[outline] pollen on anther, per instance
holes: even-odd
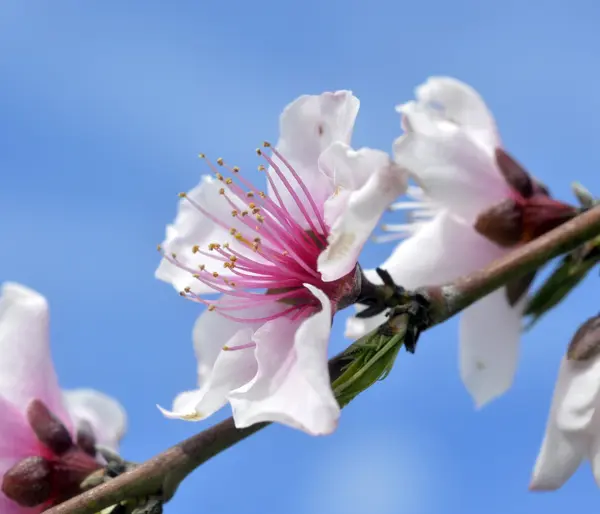
[[[178,258],[177,257],[177,254],[175,253],[171,253],[171,257],[174,259]]]
[[[228,242],[227,242],[223,244],[223,248],[224,248],[228,249],[230,245],[229,244]]]
[[[212,275],[214,278],[218,278],[219,276],[218,272],[213,272]]]
[[[233,180],[231,178],[227,178],[225,181],[226,184],[228,185],[232,184]]]
[[[250,191],[249,190],[246,194],[247,197],[250,198],[254,197],[254,192]]]
[[[229,260],[233,262],[237,261],[237,256],[233,255],[232,254],[229,258]]]
[[[198,156],[199,158],[204,159],[206,157],[204,153],[199,153]]]
[[[238,212],[237,210],[233,210],[232,209],[231,214],[233,217],[237,217],[239,213]]]
[[[219,190],[219,194],[223,195],[225,194],[225,190],[224,188],[220,188]]]
[[[259,170],[257,171],[265,171],[265,169],[266,169],[264,165],[260,164],[262,165],[259,165],[257,169]]]
[[[219,166],[223,166],[224,162],[223,158],[221,157],[219,157],[216,161]]]
[[[259,197],[264,198],[266,197],[266,194],[265,193],[261,191],[262,192],[257,193],[259,194]]]
[[[205,270],[205,266],[204,264],[200,264],[199,266],[198,264],[198,269],[199,267],[200,271],[204,271]]]
[[[265,222],[264,221],[264,217],[262,215],[258,214],[256,214],[256,220],[261,223]]]
[[[261,238],[259,237],[255,237],[253,241],[257,243],[260,243],[261,242]]]
[[[271,147],[271,144],[269,142],[265,141],[264,143],[263,141],[263,146],[266,148]]]
[[[162,251],[162,247],[159,243],[157,246],[157,251],[161,252]]]
[[[231,228],[229,232],[230,232],[231,235],[235,235],[237,231],[235,228]]]
[[[189,286],[184,288],[185,293],[189,293],[191,292],[191,288]]]
[[[246,210],[245,210],[241,212],[242,217],[246,216],[250,213]]]
[[[208,306],[208,311],[214,311],[216,308],[217,307],[213,304],[212,304]]]
[[[231,287],[235,287],[236,285],[236,283],[234,282],[230,282],[229,285]]]
[[[178,195],[180,198],[184,198],[188,196],[187,195],[185,192],[182,192],[178,193]]]
[[[234,173],[238,173],[240,170],[240,168],[236,166],[235,165],[232,169],[232,170]]]
[[[259,148],[257,148],[256,151],[257,155],[261,156],[262,154],[262,150]]]
[[[224,178],[220,173],[216,173],[215,175],[216,177],[219,181],[223,181],[223,177]]]
[[[192,253],[198,253],[200,249],[199,245],[194,245],[192,248]]]
[[[193,274],[193,276],[192,274],[193,278],[198,279],[200,278],[200,275],[198,274]]]
[[[254,209],[256,208],[256,204],[252,202],[248,204],[248,206],[250,209]]]
[[[256,208],[256,207],[252,209],[252,213],[256,215],[257,214],[260,212],[260,208]]]

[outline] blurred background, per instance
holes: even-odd
[[[564,200],[574,201],[569,185],[575,178],[600,195],[598,60],[600,5],[592,0],[558,1],[400,0],[208,1],[2,1],[0,9],[0,280],[19,281],[49,297],[53,351],[63,387],[93,386],[119,398],[129,412],[130,426],[121,453],[130,460],[141,461],[229,414],[228,408],[202,424],[164,419],[154,404],[169,406],[175,394],[196,385],[191,329],[199,309],[152,275],[160,259],[155,249],[176,212],[177,192],[192,188],[206,170],[197,156],[199,151],[254,170],[254,148],[265,139],[276,141],[281,108],[301,94],[351,88],[362,102],[353,141],[355,147],[371,146],[389,150],[400,129],[394,106],[413,98],[413,89],[431,75],[452,75],[475,86],[495,113],[506,148]],[[392,375],[356,399],[344,412],[336,434],[316,439],[284,427],[272,426],[206,464],[182,485],[166,513],[232,513],[344,514],[559,513],[600,508],[600,497],[587,463],[560,492],[528,493],[529,476],[541,441],[559,361],[576,327],[598,311],[598,284],[594,276],[523,339],[521,367],[511,392],[477,413],[457,373],[457,320],[426,333],[415,356],[401,353]],[[369,244],[361,263],[369,267],[378,264],[394,246]],[[345,346],[342,315],[337,319],[332,353]]]

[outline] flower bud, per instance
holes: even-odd
[[[27,410],[27,418],[31,427],[39,440],[57,455],[61,455],[73,446],[73,441],[67,429],[64,425],[48,408],[42,401],[35,399],[29,403]]]
[[[2,491],[6,496],[20,505],[26,507],[34,507],[42,504],[50,498],[52,491],[52,485],[51,480],[52,468],[50,463],[42,457],[38,456],[24,458],[7,471],[4,475],[2,483]]]
[[[581,361],[585,361],[597,356],[600,352],[600,314],[589,319],[581,325],[573,337],[569,345],[567,352],[567,358],[570,360]]]
[[[488,239],[503,247],[511,247],[520,243],[523,235],[523,227],[522,210],[515,200],[511,199],[507,199],[482,212],[478,217],[474,226],[475,230]]]

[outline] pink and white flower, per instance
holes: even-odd
[[[388,203],[404,191],[407,179],[383,152],[364,148],[355,152],[349,145],[360,101],[348,91],[340,92],[301,96],[285,108],[280,119],[280,139],[276,147],[257,152],[265,164],[258,168],[266,174],[267,193],[253,186],[236,167],[230,167],[218,158],[214,177],[204,176],[198,186],[182,197],[175,223],[168,227],[162,261],[155,276],[173,284],[185,297],[208,307],[195,324],[193,336],[198,363],[199,389],[183,393],[176,398],[172,412],[162,411],[170,417],[199,421],[230,402],[237,427],[244,427],[263,421],[277,421],[313,434],[328,434],[336,428],[340,410],[330,386],[327,353],[332,315],[355,300],[360,287],[357,256]],[[221,292],[221,298],[210,300],[205,296]]]
[[[18,284],[5,283],[0,298],[0,406],[2,425],[0,436],[0,513],[5,514],[30,514],[39,512],[79,491],[80,482],[93,471],[102,467],[96,457],[96,443],[115,449],[125,430],[126,416],[121,406],[114,400],[94,390],[84,389],[60,391],[50,354],[48,325],[49,317],[47,301],[41,295]]]
[[[411,201],[392,204],[392,210],[409,210],[411,217],[408,223],[383,226],[391,234],[381,237],[382,241],[405,239],[381,266],[389,272],[397,283],[407,288],[439,285],[481,268],[510,251],[514,247],[556,226],[575,214],[574,209],[550,198],[544,188],[533,179],[503,150],[494,119],[482,99],[473,88],[452,78],[434,77],[416,89],[416,100],[399,106],[404,133],[394,144],[396,163],[406,169],[419,186],[408,188]],[[511,386],[517,365],[524,296],[529,283],[520,281],[488,295],[464,311],[460,317],[460,371],[462,379],[478,407],[503,394]],[[383,316],[363,320],[352,317],[347,323],[347,336],[356,338],[381,323]],[[372,270],[364,274],[375,283],[380,280]]]
[[[575,335],[566,356],[561,363],[544,438],[535,466],[530,485],[530,490],[541,491],[558,489],[570,478],[584,460],[590,461],[596,483],[600,488],[600,316],[596,316],[584,323]]]

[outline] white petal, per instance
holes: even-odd
[[[585,363],[572,362],[564,358],[561,364],[549,414],[543,443],[534,468],[530,488],[534,490],[553,490],[562,486],[574,473],[585,456],[593,435],[587,431],[590,425],[590,415],[593,416],[594,406],[590,404],[590,397],[598,394],[598,383],[594,384],[593,377],[598,375],[598,359]],[[599,468],[594,445],[591,454],[592,465],[595,471]],[[591,386],[590,391],[584,386]]]
[[[564,359],[561,365],[555,394],[556,408],[556,424],[563,431],[567,432],[582,433],[586,432],[596,435],[599,427],[594,425],[594,417],[600,406],[600,358],[596,357],[592,360],[580,362]]]
[[[224,346],[234,346],[238,345],[233,340],[241,330],[249,329],[253,332],[263,325],[264,321],[244,322],[233,321],[219,315],[218,308],[214,311],[206,310],[198,317],[193,329],[193,339],[196,358],[198,362],[198,384],[202,385],[212,372],[214,365]],[[236,317],[247,319],[258,319],[267,317],[290,307],[280,302],[273,301],[266,304],[260,304],[251,308],[240,309],[235,312]],[[231,304],[239,303],[239,298],[226,296],[219,299],[218,305],[225,308]]]
[[[478,269],[504,254],[505,250],[481,236],[470,226],[461,222],[446,211],[441,211],[431,221],[425,222],[417,232],[400,243],[391,255],[380,267],[389,272],[396,283],[408,289],[432,285],[439,285]],[[368,276],[380,283],[376,274],[372,273]]]
[[[76,432],[79,423],[85,421],[90,424],[96,437],[97,443],[116,450],[127,428],[127,418],[124,408],[114,399],[100,392],[90,389],[64,390],[63,395],[65,404],[74,423]]]
[[[50,353],[49,338],[49,311],[46,299],[35,291],[15,283],[4,283],[0,299],[0,394],[24,411],[29,401],[36,398],[44,402],[46,406],[64,421],[68,422]]]
[[[529,490],[544,491],[555,490],[561,487],[576,471],[585,456],[585,440],[559,430],[553,422],[551,414],[541,448],[537,458],[530,483]]]
[[[525,304],[524,299],[513,307],[509,306],[505,289],[501,288],[478,301],[461,313],[460,322],[460,370],[462,379],[478,408],[501,395],[511,386],[518,363],[522,313]]]
[[[419,102],[430,106],[440,111],[443,116],[448,120],[455,123],[461,128],[468,132],[482,147],[488,149],[491,155],[495,148],[501,145],[494,119],[480,95],[470,86],[458,80],[448,77],[432,77],[416,89],[416,96]]]
[[[257,363],[252,349],[248,349],[233,351],[228,351],[221,349],[212,368],[205,378],[201,388],[191,391],[181,393],[174,401],[172,412],[161,410],[166,417],[196,421],[204,419],[220,409],[226,404],[229,393],[247,383],[257,374]],[[237,332],[228,342],[233,347],[251,342],[254,331],[250,328],[246,328]]]
[[[224,196],[219,193],[224,183],[209,176],[203,176],[199,185],[186,194],[188,198],[181,198],[176,219],[173,225],[167,226],[166,239],[161,245],[166,255],[176,254],[177,261],[191,270],[181,269],[163,258],[155,274],[158,279],[171,283],[179,292],[190,286],[195,293],[214,293],[215,289],[193,277],[194,273],[202,273],[197,266],[203,264],[207,267],[204,273],[216,271],[223,277],[231,276],[231,271],[223,266],[222,256],[215,251],[210,252],[215,258],[198,253],[193,253],[193,248],[196,244],[203,251],[208,251],[209,243],[228,244],[237,251],[243,254],[251,253],[249,249],[233,237],[229,230],[233,227],[246,235],[249,231],[239,219],[232,216],[232,208]],[[243,211],[241,201],[228,191],[229,198]],[[189,200],[197,203],[214,218],[205,215],[197,209]],[[259,255],[252,251],[252,259],[257,260]],[[216,223],[214,219],[220,220],[222,224]],[[220,286],[227,289],[227,285]]]
[[[402,241],[390,256],[380,267],[389,272],[396,283],[408,289],[443,284],[482,267],[504,254],[505,250],[484,238],[467,225],[455,218],[446,211],[441,211],[430,221],[424,223],[415,234]],[[346,337],[355,339],[371,331],[385,321],[385,314],[365,319],[349,318],[346,327]],[[377,284],[382,283],[374,270],[365,270],[364,273],[370,281]]]
[[[254,339],[257,344],[256,353],[259,370],[254,380],[246,386],[232,393],[230,399],[237,428],[241,428],[265,421],[279,422],[315,435],[322,435],[332,433],[337,426],[340,410],[331,388],[327,360],[327,350],[331,326],[331,305],[325,294],[310,285],[304,284],[322,302],[322,310],[297,324],[282,318],[268,323],[255,333]]]
[[[511,195],[510,189],[497,168],[494,159],[488,155],[463,132],[458,131],[451,135],[443,136],[426,136],[419,133],[408,133],[397,140],[394,145],[395,160],[402,167],[406,169],[426,192],[433,202],[442,205],[463,218],[466,222],[473,223],[481,212]]]
[[[589,456],[590,461],[595,481],[598,487],[600,487],[600,436],[596,426],[596,431],[594,435]]]
[[[329,177],[319,169],[318,162],[320,154],[336,140],[349,144],[359,106],[359,100],[349,91],[326,92],[320,95],[303,95],[287,106],[280,117],[280,137],[276,148],[296,171],[313,198],[316,205],[321,209],[325,201],[333,191],[333,185]],[[304,228],[309,227],[297,204],[281,181],[271,169],[270,172],[276,187],[287,208]],[[301,190],[289,170],[278,158],[273,158],[298,194],[302,202],[306,202],[306,196]],[[316,221],[316,216],[311,209],[307,209],[312,220]],[[268,185],[269,196],[274,196],[271,184]]]
[[[406,174],[391,162],[385,152],[364,148],[356,152],[346,145],[335,144],[329,148],[335,152],[330,162],[331,169],[344,169],[345,183],[356,188],[348,197],[344,209],[333,222],[328,239],[328,246],[318,257],[318,268],[324,281],[334,281],[344,276],[355,268],[360,252],[386,209],[397,197],[406,191],[407,183]],[[325,204],[327,220],[332,220],[333,216],[327,214],[328,203]],[[338,204],[334,206],[338,211]],[[364,177],[368,177],[365,183]]]
[[[205,311],[198,317],[193,330],[194,347],[198,365],[198,389],[182,393],[175,399],[172,411],[168,411],[159,406],[164,415],[170,418],[177,418],[196,421],[207,417],[226,405],[228,392],[243,386],[256,375],[257,365],[253,350],[223,351],[224,346],[234,347],[252,342],[255,331],[263,325],[264,321],[235,322],[219,315],[218,308],[214,311]],[[273,301],[250,308],[236,310],[235,315],[240,318],[255,319],[266,318],[289,307],[280,302]],[[233,303],[239,302],[238,298],[225,296],[219,300],[219,306],[224,308]]]

